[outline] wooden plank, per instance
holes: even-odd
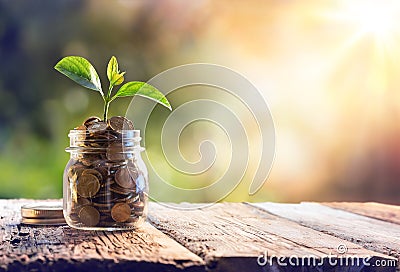
[[[112,232],[75,230],[67,226],[51,227],[33,227],[20,224],[20,205],[33,202],[33,200],[0,200],[0,271],[127,271],[204,271],[204,264],[203,260],[146,222],[143,228],[133,231],[120,231]]]
[[[391,205],[372,202],[363,203],[347,202],[331,202],[327,203],[320,203],[333,208],[340,209],[362,215],[397,224],[400,224],[400,206]]]
[[[216,271],[319,271],[323,270],[346,271],[361,271],[362,265],[351,264],[333,267],[329,266],[329,260],[342,260],[352,258],[358,261],[372,256],[377,260],[390,260],[389,256],[367,250],[361,246],[353,243],[300,225],[291,221],[265,212],[245,204],[237,203],[221,203],[206,207],[193,204],[182,204],[173,208],[151,202],[149,220],[155,226],[204,259],[209,270]],[[291,265],[288,261],[291,256],[294,264],[299,263],[309,258],[317,262],[317,265],[306,265],[302,267]],[[395,267],[373,267],[370,271],[395,271]],[[263,261],[263,256],[267,257],[266,265],[259,265],[257,261]],[[337,251],[340,246],[346,247],[348,252]],[[323,266],[317,266],[322,260]],[[277,260],[283,260],[283,263],[278,263]],[[272,259],[276,260],[271,264]]]
[[[400,255],[400,225],[375,219],[328,207],[315,203],[288,204],[268,203],[249,203],[249,205],[260,208],[270,213],[289,219],[302,225],[322,232],[330,234],[345,240],[353,242],[373,251],[379,252],[394,257],[397,262],[397,271],[400,271],[399,259]]]

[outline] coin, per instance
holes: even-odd
[[[68,170],[69,183],[74,185],[72,191],[73,198],[70,215],[74,223],[89,227],[93,226],[108,227],[131,226],[135,225],[137,220],[141,220],[145,209],[145,200],[141,191],[137,191],[138,176],[141,175],[135,163],[135,158],[133,152],[133,146],[128,142],[124,142],[125,130],[134,130],[133,122],[124,117],[118,116],[110,118],[106,124],[99,118],[94,116],[85,120],[84,125],[77,127],[85,137],[82,141],[78,142],[77,146],[82,147],[85,152],[78,152],[75,163]],[[77,130],[76,134],[81,133]]]
[[[124,203],[118,203],[114,205],[111,210],[111,216],[114,221],[119,222],[124,222],[128,220],[130,216],[131,212],[131,210],[128,204]]]
[[[80,158],[80,160],[79,160],[83,165],[87,166],[91,166],[97,164],[95,163],[99,161],[99,154],[84,154],[84,157]]]
[[[81,206],[89,205],[91,204],[90,200],[89,200],[86,198],[78,198],[77,200],[77,204]]]
[[[102,204],[107,204],[111,203],[115,199],[112,195],[111,192],[109,195],[105,196],[98,196],[98,194],[96,194],[96,196],[92,199],[93,201],[93,203]]]
[[[108,122],[110,128],[118,132],[119,132],[123,130],[133,130],[134,128],[132,121],[122,116],[114,116],[109,119]]]
[[[102,180],[106,180],[108,175],[108,171],[107,168],[99,166],[100,167],[96,167],[95,170],[99,172],[102,176]]]
[[[100,219],[100,220],[102,223],[102,225],[104,221],[105,222],[109,221],[114,222],[110,215],[111,214],[101,214]]]
[[[134,210],[134,213],[137,215],[142,215],[144,210],[144,203],[140,201],[139,202],[133,203],[132,206]]]
[[[125,197],[121,198],[121,197],[113,199],[113,202],[119,203],[117,202],[123,202],[129,204],[135,202],[139,199],[139,195],[134,194],[130,194]]]
[[[86,126],[84,125],[80,125],[80,126],[73,128],[76,130],[84,130],[85,131],[86,130]]]
[[[82,141],[83,142],[86,138],[86,126],[82,125],[79,126],[74,129],[79,131],[79,135],[78,133],[77,138],[78,141]]]
[[[125,159],[125,156],[123,152],[123,147],[121,142],[114,142],[110,144],[107,149],[107,153],[106,155],[108,160],[113,161],[120,161]]]
[[[116,182],[112,179],[107,179],[107,181],[102,183],[101,186],[101,188],[109,189],[110,186]]]
[[[86,169],[85,166],[82,165],[78,163],[71,166],[68,171],[68,177],[73,180],[76,180],[77,177],[81,175],[82,172]]]
[[[115,176],[115,180],[119,186],[124,187],[122,188],[130,189],[134,188],[135,180],[137,177],[137,172],[134,170],[128,167],[123,167],[125,168],[121,168],[116,172]]]
[[[95,176],[91,174],[87,174],[79,177],[77,187],[78,194],[83,197],[92,197],[98,192],[100,188],[100,184],[99,181],[96,176]]]
[[[108,188],[105,188],[105,190],[99,190],[99,192],[93,197],[98,198],[107,198],[111,197],[112,193],[109,189],[108,191]]]
[[[126,195],[136,192],[132,189],[123,188],[115,184],[114,184],[112,185],[108,188],[111,192],[113,192],[121,195],[125,195],[120,197],[126,197]]]
[[[101,212],[110,212],[113,206],[113,204],[111,203],[95,203],[94,201],[93,206],[95,207]]]
[[[74,211],[79,213],[80,209],[84,206],[89,205],[92,203],[86,198],[78,197],[77,200],[72,202],[72,210],[74,210]]]
[[[83,206],[79,212],[79,215],[78,215],[81,222],[82,223],[87,226],[95,226],[99,223],[100,217],[99,211],[95,208],[91,206]]]
[[[108,125],[104,122],[100,121],[89,125],[87,128],[87,129],[91,134],[103,132],[106,130]]]
[[[125,222],[128,223],[132,224],[137,223],[137,222],[139,219],[139,217],[135,216],[137,217],[131,217]]]
[[[98,171],[94,169],[85,169],[82,173],[82,175],[85,175],[90,174],[96,176],[99,181],[102,181],[103,179],[103,175]]]
[[[62,202],[45,202],[41,203],[35,203],[23,205],[21,208],[21,216],[25,218],[44,219],[63,219],[63,207]]]
[[[106,130],[105,131],[97,132],[98,133],[93,133],[92,136],[99,140],[109,140],[107,141],[111,142],[118,139],[120,135],[121,134],[116,135],[116,133],[112,131]]]
[[[83,122],[83,125],[87,127],[90,126],[90,125],[101,121],[102,120],[98,117],[96,116],[92,116],[88,118]]]

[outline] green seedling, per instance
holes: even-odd
[[[113,94],[113,87],[120,85],[124,82],[125,71],[120,73],[116,57],[111,57],[107,67],[107,77],[109,81],[108,93],[104,94],[99,77],[95,69],[87,59],[77,56],[69,56],[63,58],[56,64],[54,68],[83,87],[99,92],[103,98],[104,104],[104,120],[106,123],[108,116],[108,111],[110,103],[116,98],[121,97],[133,96],[137,95],[148,98],[157,102],[171,110],[171,106],[169,102],[163,94],[158,89],[151,85],[140,81],[134,81],[128,82],[123,85]]]

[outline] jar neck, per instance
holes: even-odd
[[[70,141],[70,146],[66,148],[66,152],[77,153],[120,153],[124,154],[129,153],[135,153],[140,152],[144,150],[144,148],[140,146],[140,141],[141,139],[139,130],[124,130],[120,132],[112,131],[104,131],[97,133],[90,133],[86,130],[77,130],[75,129],[70,131],[69,135]]]

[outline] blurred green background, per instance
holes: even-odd
[[[105,66],[111,55],[117,56],[122,71],[127,71],[127,80],[147,80],[166,69],[179,65],[196,62],[208,62],[223,65],[240,72],[257,86],[269,104],[275,121],[277,142],[275,163],[268,181],[255,196],[248,196],[247,189],[250,181],[246,179],[225,199],[231,201],[276,201],[327,200],[379,201],[400,204],[400,81],[400,39],[399,6],[398,2],[386,0],[377,7],[372,1],[342,1],[338,0],[318,1],[226,1],[192,1],[84,0],[63,0],[14,1],[0,0],[0,198],[50,198],[62,196],[62,172],[69,156],[63,149],[68,145],[67,133],[89,115],[102,115],[101,97],[69,81],[52,68],[65,55],[78,55],[86,57],[95,65],[103,82],[106,82]],[[111,106],[110,115],[124,115],[130,99],[122,99]],[[166,200],[175,201],[177,196],[168,196]],[[193,201],[207,201],[207,196]]]

